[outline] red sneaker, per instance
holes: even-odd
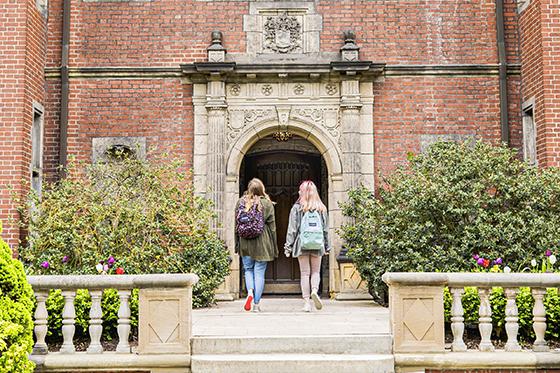
[[[253,300],[253,296],[252,295],[248,295],[245,302],[244,306],[244,310],[249,311],[251,311],[251,305]]]

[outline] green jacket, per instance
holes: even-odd
[[[261,196],[261,203],[263,208],[263,212],[265,224],[264,231],[260,236],[253,239],[245,239],[237,235],[237,218],[235,215],[235,252],[243,256],[249,256],[255,260],[264,261],[272,261],[278,257],[278,251],[276,231],[274,206],[271,201]],[[236,204],[235,213],[237,213],[241,201],[241,197]]]

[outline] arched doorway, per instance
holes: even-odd
[[[266,186],[267,192],[275,203],[277,242],[279,249],[279,257],[267,267],[265,292],[269,294],[296,294],[300,293],[299,280],[299,268],[297,259],[287,258],[282,254],[286,236],[290,210],[292,206],[297,199],[299,186],[302,180],[312,180],[317,186],[323,201],[328,206],[328,174],[326,164],[318,149],[303,137],[295,136],[287,142],[279,142],[270,136],[258,140],[246,153],[241,164],[240,173],[239,194],[243,193],[249,180],[256,177],[262,180]],[[321,289],[324,293],[328,293],[328,257],[323,262]]]

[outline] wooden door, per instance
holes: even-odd
[[[262,180],[271,199],[276,202],[275,211],[277,234],[277,242],[279,250],[279,257],[267,266],[265,293],[292,294],[300,293],[299,280],[299,268],[297,259],[286,258],[283,252],[285,242],[290,211],[298,196],[299,184],[304,180],[313,180],[320,189],[321,182],[321,161],[319,155],[314,155],[291,153],[270,153],[249,156],[245,159],[244,176],[244,187],[251,178],[256,177]]]

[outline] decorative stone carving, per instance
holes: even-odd
[[[272,94],[273,90],[273,89],[272,85],[268,84],[266,84],[262,86],[261,89],[262,94],[266,96],[270,96]]]
[[[336,84],[334,83],[328,83],[327,85],[326,83],[325,89],[327,93],[327,94],[332,96],[336,94],[338,92],[338,88]]]
[[[238,62],[253,63],[260,61],[264,62],[273,60],[277,61],[298,54],[298,60],[301,61],[301,55],[311,54],[308,62],[329,62],[338,59],[337,53],[320,51],[320,34],[323,28],[322,16],[317,11],[315,1],[306,0],[272,1],[260,0],[249,2],[249,13],[243,16],[243,30],[246,35],[246,53],[234,53],[232,58]]]
[[[268,53],[302,53],[302,25],[296,16],[289,16],[286,12],[278,16],[267,16],[264,26],[264,39],[263,52]]]
[[[222,33],[219,31],[212,31],[212,44],[207,48],[208,58],[208,62],[224,62],[225,60],[226,49],[222,46]]]
[[[343,61],[359,61],[359,47],[356,45],[355,40],[356,39],[355,34],[353,31],[348,30],[344,32],[344,39],[345,43],[341,50],[341,56]]]
[[[293,91],[295,95],[303,95],[305,91],[305,88],[303,84],[299,83],[295,85]]]
[[[297,119],[298,118],[306,121],[310,121],[316,125],[324,127],[328,131],[330,135],[337,139],[339,138],[340,134],[339,128],[340,124],[338,113],[338,109],[334,108],[298,108],[293,111],[292,117]]]
[[[444,331],[443,308],[443,286],[398,286],[390,286],[390,294],[391,325],[394,336],[394,352],[444,351]]]
[[[269,107],[268,108],[248,109],[232,109],[228,110],[227,123],[227,142],[232,143],[240,134],[245,126],[255,124],[264,120],[271,120],[276,119],[277,115],[275,110]]]
[[[159,353],[189,353],[190,349],[190,341],[191,329],[190,325],[191,309],[192,289],[141,289],[139,295],[140,312],[139,317],[139,342],[138,349],[140,354]]]
[[[230,88],[230,90],[229,91],[231,96],[239,96],[241,91],[241,86],[238,84],[233,84]]]

